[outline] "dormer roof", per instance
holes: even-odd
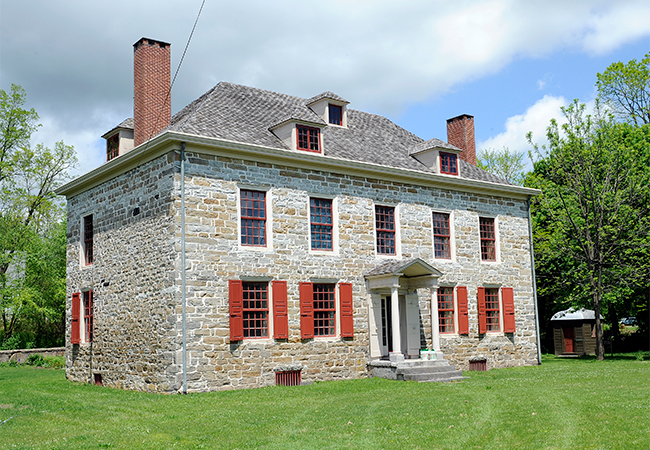
[[[321,100],[326,99],[333,100],[339,103],[349,104],[349,102],[343,98],[329,91],[326,91],[322,93],[311,98],[306,100],[306,105],[310,105],[315,103]]]
[[[283,125],[290,122],[297,122],[306,124],[318,127],[322,127],[326,125],[325,121],[312,111],[307,108],[303,109],[297,107],[289,116],[282,118],[278,121],[270,125],[269,130]]]
[[[440,150],[449,151],[457,153],[462,152],[461,149],[436,138],[434,138],[429,140],[415,144],[409,151],[409,154],[412,155],[416,154],[430,150]]]
[[[113,128],[107,132],[103,135],[102,134],[102,138],[106,138],[112,135],[113,133],[114,135],[116,131],[125,130],[129,130],[133,131],[134,129],[134,119],[132,118],[127,118],[118,125]]]

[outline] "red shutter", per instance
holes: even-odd
[[[486,315],[485,294],[485,287],[478,287],[478,308],[479,330],[479,334],[485,334],[487,331]]]
[[[229,280],[229,296],[230,318],[230,341],[238,341],[243,340],[243,283],[239,280]]]
[[[288,316],[287,293],[287,281],[272,281],[273,297],[274,325],[274,339],[288,339]]]
[[[469,334],[468,307],[468,303],[467,288],[463,286],[459,286],[456,291],[458,306],[458,320],[459,334]]]
[[[73,293],[72,296],[71,326],[71,344],[79,344],[80,342],[80,293]]]
[[[309,339],[314,337],[313,299],[313,283],[300,283],[300,303],[301,325],[301,339]]]
[[[504,333],[515,333],[515,318],[514,297],[513,288],[507,287],[501,288],[504,316]]]
[[[340,283],[339,287],[341,319],[341,337],[354,337],[353,327],[353,291],[351,283]]]

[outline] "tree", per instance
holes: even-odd
[[[596,86],[600,97],[619,117],[635,125],[650,124],[650,52],[638,63],[634,58],[626,64],[619,62],[611,64],[602,74],[598,73]]]
[[[479,152],[477,160],[477,166],[514,184],[522,185],[524,179],[524,165],[523,163],[524,153],[511,151],[506,147],[500,150],[488,148]]]
[[[23,109],[27,93],[19,86],[13,84],[9,93],[0,89],[0,308],[3,326],[0,342],[10,340],[23,321],[27,322],[37,314],[45,314],[48,318],[57,315],[46,311],[50,304],[57,304],[59,309],[64,308],[66,294],[59,289],[45,288],[46,285],[59,285],[61,273],[49,270],[35,271],[42,258],[58,254],[46,241],[56,234],[64,215],[62,206],[53,191],[68,178],[68,171],[76,162],[74,149],[58,141],[52,150],[42,145],[30,146],[31,136],[38,127],[38,114],[32,109]],[[63,245],[60,238],[55,240],[58,245]],[[61,262],[51,261],[58,268]],[[46,279],[49,273],[55,279]]]
[[[615,299],[622,288],[644,286],[650,272],[648,257],[650,221],[650,126],[636,127],[623,123],[616,123],[611,115],[605,114],[597,101],[594,116],[585,114],[585,105],[576,101],[562,111],[568,122],[560,127],[554,119],[547,130],[548,148],[533,145],[531,133],[527,136],[536,156],[533,175],[528,180],[530,184],[541,189],[542,193],[536,201],[536,252],[542,265],[554,264],[555,276],[565,281],[560,289],[580,300],[588,297],[596,315],[597,359],[604,359],[603,329],[600,317],[609,300]]]

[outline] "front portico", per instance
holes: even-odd
[[[432,334],[433,347],[437,354],[440,350],[438,332],[437,295],[438,278],[443,274],[420,258],[392,261],[377,267],[365,274],[366,286],[369,293],[370,360],[384,359],[396,362],[419,358],[419,352],[422,347],[421,324],[418,289],[425,288],[430,290]]]

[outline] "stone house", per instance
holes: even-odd
[[[217,390],[370,376],[378,361],[395,364],[420,357],[420,349],[430,349],[462,371],[473,357],[486,358],[488,368],[539,364],[528,200],[538,191],[513,185],[476,167],[473,116],[464,115],[448,120],[448,142],[421,139],[383,117],[349,108],[349,102],[329,91],[308,99],[222,82],[172,116],[169,102],[170,44],[143,38],[134,45],[135,72],[134,115],[106,134],[108,162],[58,189],[68,199],[66,375],[69,379],[131,389],[164,392]]]

